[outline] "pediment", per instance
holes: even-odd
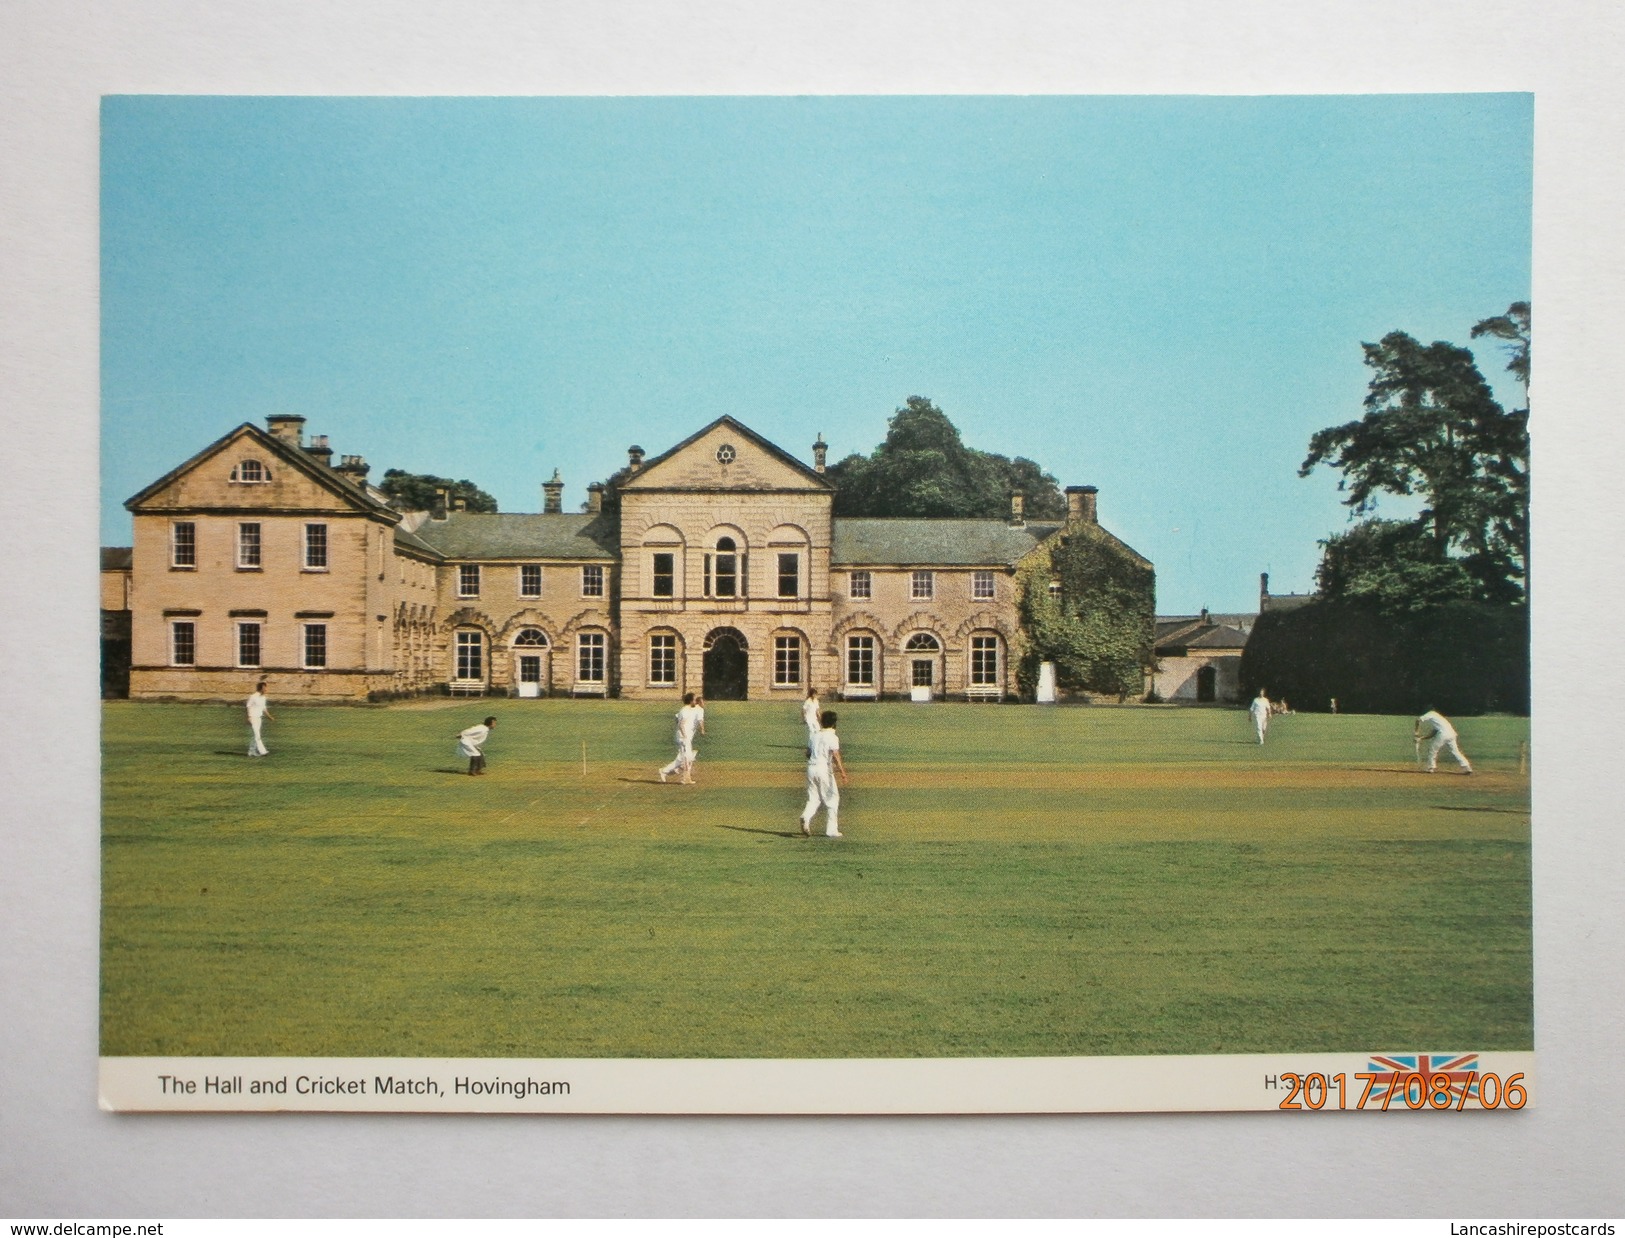
[[[126,502],[131,511],[271,511],[388,513],[389,509],[368,496],[365,491],[307,454],[245,423],[204,449]]]
[[[645,465],[640,471],[619,484],[622,491],[780,492],[784,491],[825,492],[833,488],[826,478],[732,418],[725,416]]]

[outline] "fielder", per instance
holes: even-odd
[[[482,746],[487,740],[496,721],[495,716],[485,718],[482,724],[478,724],[467,728],[458,734],[458,750],[460,754],[469,758],[469,776],[483,775],[485,771],[485,759],[483,755]]]
[[[1461,751],[1458,744],[1458,735],[1450,722],[1435,710],[1430,709],[1418,718],[1413,727],[1413,741],[1419,763],[1422,758],[1422,742],[1427,740],[1426,761],[1426,773],[1436,773],[1438,754],[1443,750],[1453,757],[1466,775],[1471,775],[1473,771],[1469,761]]]
[[[811,747],[821,727],[820,721],[822,711],[818,693],[816,688],[809,688],[806,698],[801,707],[801,711],[808,738],[808,746]]]
[[[263,721],[270,717],[267,698],[265,694],[266,681],[259,681],[246,703],[247,717],[251,732],[247,755],[253,757],[268,755],[268,751],[263,742],[261,731]]]
[[[693,769],[697,754],[694,746],[696,733],[704,734],[704,717],[703,706],[693,692],[684,693],[682,706],[674,716],[676,753],[673,761],[658,771],[659,780],[664,783],[671,774],[681,774],[681,782],[688,785],[694,782]]]
[[[697,759],[697,752],[696,741],[697,737],[706,735],[705,703],[702,695],[696,692],[693,703],[694,733],[690,738],[689,749],[689,773],[688,780],[692,785],[694,764]]]
[[[1252,702],[1248,708],[1257,734],[1257,740],[1260,745],[1264,744],[1271,713],[1271,703],[1267,697],[1265,688],[1260,687],[1257,697]]]
[[[811,836],[811,822],[821,804],[826,810],[826,838],[844,838],[838,827],[839,789],[834,778],[837,771],[843,784],[849,780],[840,753],[840,742],[836,731],[837,713],[826,710],[820,717],[820,729],[808,749],[807,780],[808,791],[806,804],[799,819],[800,831],[803,836]]]

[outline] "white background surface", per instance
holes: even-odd
[[[1621,10],[1612,4],[1468,2],[1034,4],[463,3],[6,0],[0,7],[0,520],[0,1088],[0,1213],[18,1217],[860,1215],[1618,1216],[1623,1210],[1621,846],[1617,784],[1620,584],[1621,302]],[[124,92],[366,94],[1359,92],[1533,89],[1537,94],[1535,455],[1537,1108],[1518,1114],[739,1119],[320,1116],[108,1116],[95,1110],[97,957],[96,458],[97,107],[100,94]]]

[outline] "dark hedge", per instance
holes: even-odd
[[[1316,601],[1295,609],[1261,613],[1242,656],[1241,681],[1246,698],[1264,686],[1273,700],[1286,699],[1294,710],[1327,711],[1335,697],[1339,712],[1417,714],[1429,708],[1464,716],[1495,712],[1528,714],[1530,693],[1528,608],[1465,601],[1407,614],[1387,614],[1364,606]]]

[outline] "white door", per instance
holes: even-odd
[[[518,696],[523,697],[539,697],[541,691],[542,669],[540,655],[526,654],[518,657]]]
[[[935,658],[918,657],[911,660],[911,687],[910,700],[928,702],[933,699]]]

